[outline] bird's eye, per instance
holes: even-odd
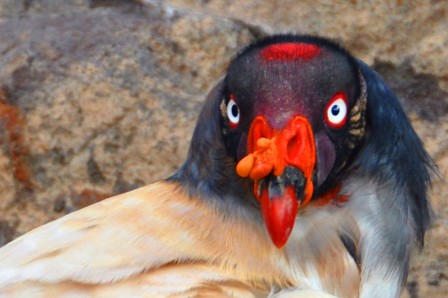
[[[337,93],[329,103],[327,104],[325,118],[327,124],[331,127],[336,128],[340,128],[345,124],[347,116],[347,101],[345,95],[342,93]]]
[[[232,95],[227,105],[227,114],[229,121],[231,127],[237,127],[239,123],[240,119],[240,111],[238,106],[233,97]]]

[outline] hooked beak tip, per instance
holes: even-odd
[[[273,242],[276,247],[281,248],[286,244],[290,236],[294,226],[295,220],[299,206],[299,202],[296,198],[294,188],[291,186],[287,186],[282,194],[269,194],[269,190],[265,187],[263,189],[261,195],[261,202],[262,212],[266,227]]]

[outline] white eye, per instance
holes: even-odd
[[[232,96],[227,105],[227,115],[229,119],[230,124],[232,127],[236,127],[239,123],[240,119],[240,111],[236,103],[233,99]]]
[[[334,128],[338,128],[343,126],[345,124],[347,115],[347,105],[345,97],[343,94],[337,94],[329,103],[327,106],[325,118],[328,125]]]

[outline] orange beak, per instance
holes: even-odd
[[[312,181],[312,175],[315,167],[316,153],[313,132],[307,119],[301,116],[295,116],[282,130],[273,130],[263,116],[258,116],[253,121],[250,128],[247,145],[248,153],[237,165],[236,171],[240,177],[249,177],[254,180],[254,195],[260,203],[265,223],[268,231],[274,244],[280,248],[285,245],[292,231],[299,206],[304,206],[309,202],[313,194],[314,188]]]

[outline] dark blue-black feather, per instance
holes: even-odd
[[[430,185],[430,171],[434,166],[420,139],[417,135],[394,93],[388,88],[377,73],[364,63],[359,61],[359,68],[367,84],[367,95],[366,122],[367,136],[363,148],[359,153],[356,166],[381,183],[390,182],[394,183],[398,191],[402,191],[406,193],[407,202],[400,202],[408,206],[416,228],[417,239],[423,244],[424,234],[430,223],[430,206],[428,202],[427,192]]]
[[[232,204],[234,199],[239,201],[235,204],[253,204],[254,197],[251,192],[251,187],[246,184],[251,182],[238,176],[235,171],[236,165],[235,159],[228,154],[223,137],[223,129],[222,118],[220,112],[220,104],[223,99],[222,92],[222,83],[218,83],[209,94],[204,104],[194,131],[186,161],[176,173],[166,180],[178,182],[185,187],[191,196],[199,195],[224,201],[228,204]]]

